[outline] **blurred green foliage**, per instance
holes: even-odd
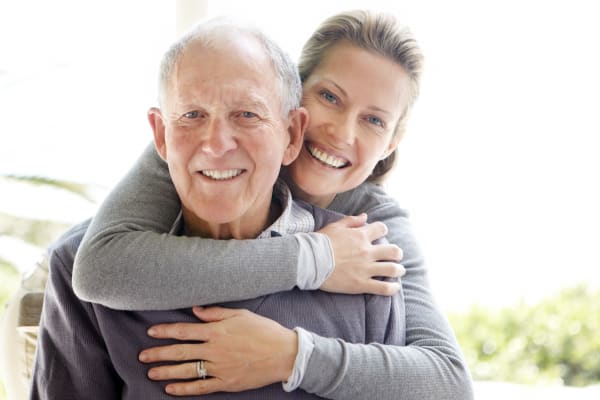
[[[53,221],[19,217],[4,213],[0,211],[0,235],[18,238],[27,243],[43,248],[60,236],[60,234],[67,230],[70,226],[69,224]]]
[[[95,198],[90,190],[90,185],[57,179],[41,176],[20,175],[10,174],[0,175],[3,179],[26,183],[30,185],[41,186],[48,186],[61,189],[78,195],[92,202],[95,202]]]
[[[600,383],[600,291],[594,291],[583,285],[566,289],[555,296],[547,298],[534,305],[528,305],[522,302],[514,306],[501,309],[490,309],[474,306],[466,313],[450,315],[450,319],[462,348],[475,380],[484,380],[507,381],[517,383],[556,383],[572,386],[582,386]]]

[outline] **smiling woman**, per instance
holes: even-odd
[[[321,60],[317,59],[312,60],[307,56],[300,61],[300,73],[307,78],[304,84],[303,106],[309,111],[310,119],[305,135],[305,144],[297,160],[288,168],[288,172],[300,197],[314,204],[326,208],[337,194],[352,189],[367,179],[373,172],[376,165],[394,152],[401,138],[402,115],[408,112],[404,105],[415,95],[411,93],[411,77],[405,68],[387,57],[362,48],[350,43],[343,43],[331,48]],[[304,54],[310,54],[314,51],[309,46],[318,47],[319,43],[308,42]],[[416,76],[421,71],[409,71]]]

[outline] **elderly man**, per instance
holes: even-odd
[[[317,229],[316,220],[326,223],[334,217],[326,211],[294,203],[285,184],[276,181],[280,167],[293,161],[301,148],[304,128],[307,121],[306,111],[300,107],[300,83],[293,65],[280,49],[258,32],[226,23],[213,21],[200,26],[173,46],[164,58],[161,71],[160,108],[150,109],[149,116],[157,151],[165,159],[182,204],[181,216],[171,233],[217,239],[244,239],[287,234],[299,229]],[[79,300],[72,291],[71,280],[74,256],[88,225],[86,221],[68,232],[51,248],[50,273],[43,312],[32,391],[33,399],[168,399],[163,383],[148,379],[148,366],[136,360],[141,350],[166,344],[147,335],[146,330],[157,323],[180,322],[198,322],[191,309],[163,311],[119,311]],[[365,310],[379,317],[382,312],[393,313],[394,303],[383,297],[366,305],[365,297],[331,294],[319,291],[293,291],[225,304],[229,308],[244,308],[263,316],[257,328],[280,330],[279,340],[287,351],[273,357],[274,371],[279,371],[277,377],[265,377],[264,387],[240,393],[218,393],[202,396],[208,398],[272,399],[277,398],[318,398],[302,390],[285,392],[281,384],[269,384],[288,380],[296,369],[298,346],[296,333],[290,327],[301,326],[323,336],[338,337],[354,342],[365,341],[364,332],[353,331],[351,322],[334,317],[341,310]],[[386,326],[383,322],[380,331],[386,335],[397,335],[396,342],[402,342],[402,328]],[[203,361],[189,363],[200,378],[207,374]]]

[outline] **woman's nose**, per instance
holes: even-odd
[[[341,118],[336,121],[331,123],[326,126],[326,134],[336,143],[341,146],[349,146],[353,145],[356,137],[356,128],[349,118]]]

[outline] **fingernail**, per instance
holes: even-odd
[[[159,374],[156,370],[152,369],[148,371],[148,375],[150,379],[157,379],[159,378]]]
[[[165,387],[165,389],[167,393],[172,394],[176,394],[176,392],[175,388],[169,385]]]
[[[146,353],[142,352],[141,354],[140,352],[139,359],[140,361],[144,362],[148,360],[148,355]]]
[[[193,308],[193,312],[195,313],[199,313],[203,311],[204,309],[204,307],[198,306],[194,306]]]
[[[158,333],[156,329],[154,328],[149,328],[147,332],[148,335],[151,336],[156,336]]]

